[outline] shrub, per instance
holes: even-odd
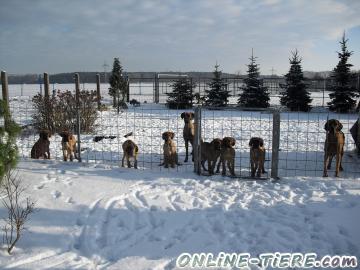
[[[53,133],[59,132],[65,130],[70,130],[77,131],[77,107],[75,94],[70,91],[61,92],[58,90],[55,95],[52,96],[47,99],[40,94],[33,97],[33,103],[35,108],[35,112],[33,115],[34,124],[37,129],[47,129]],[[79,96],[80,124],[80,131],[84,133],[90,133],[95,131],[95,122],[97,118],[97,96],[95,91],[81,91]]]

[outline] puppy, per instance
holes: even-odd
[[[220,156],[221,150],[221,143],[222,143],[221,139],[215,138],[217,139],[213,139],[210,143],[208,142],[201,142],[201,164],[204,171],[208,171],[207,170],[204,165],[207,160],[208,166],[208,170],[210,175],[213,175],[214,173],[215,166],[217,161]]]
[[[222,164],[222,175],[225,176],[226,174],[226,164],[232,176],[235,176],[234,168],[235,160],[235,150],[233,147],[235,146],[236,140],[232,137],[224,137],[222,140],[221,146],[220,157],[220,161],[218,164],[216,173],[217,172],[218,173],[220,169],[220,165]]]
[[[195,129],[193,121],[194,117],[194,113],[190,112],[184,112],[181,114],[181,118],[184,119],[184,123],[183,136],[185,143],[186,153],[184,162],[187,162],[188,160],[188,152],[189,142],[193,148],[193,145]],[[192,156],[192,161],[194,161],[193,157]],[[192,155],[193,153],[193,149],[191,153]]]
[[[131,140],[129,139],[122,144],[123,154],[122,163],[122,167],[124,167],[124,160],[126,157],[128,169],[129,168],[131,168],[131,166],[130,159],[134,159],[134,168],[137,169],[137,157],[139,150],[138,146]]]
[[[168,131],[162,134],[162,138],[164,141],[163,149],[164,161],[160,166],[164,165],[165,169],[169,167],[169,164],[173,169],[176,165],[180,165],[178,162],[178,156],[176,150],[176,145],[174,141],[173,140],[175,136],[176,135],[172,132]]]
[[[255,172],[257,177],[261,177],[261,173],[265,173],[264,165],[265,157],[265,151],[264,142],[262,138],[256,137],[252,137],[249,142],[250,150],[251,175],[253,177],[255,177]]]
[[[77,160],[76,149],[76,140],[75,136],[71,133],[67,131],[64,131],[58,134],[62,137],[61,146],[62,144],[63,157],[64,161],[67,161],[69,158],[71,162],[75,157]]]
[[[39,133],[39,138],[32,148],[31,151],[31,158],[33,159],[37,159],[41,158],[46,159],[50,159],[50,152],[49,147],[50,143],[49,138],[51,137],[51,133],[47,130],[41,130]]]
[[[326,122],[324,128],[326,131],[326,137],[324,151],[324,161],[323,178],[328,176],[327,170],[331,168],[331,163],[334,156],[336,156],[336,161],[335,176],[338,177],[339,175],[339,171],[343,171],[342,164],[342,159],[344,152],[345,135],[341,130],[343,126],[337,119],[331,119]]]

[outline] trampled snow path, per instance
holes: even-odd
[[[360,179],[287,178],[277,182],[235,180],[216,175],[212,177],[198,177],[191,173],[174,174],[170,172],[158,173],[98,165],[83,165],[49,161],[21,162],[19,167],[30,194],[36,200],[39,211],[34,214],[28,225],[28,230],[19,243],[12,256],[6,255],[4,251],[0,251],[0,268],[25,269],[173,269],[176,257],[183,252],[249,252],[254,256],[264,252],[315,252],[320,255],[331,254],[360,256],[360,235],[358,231],[360,224]],[[0,216],[4,215],[4,209],[0,208]]]

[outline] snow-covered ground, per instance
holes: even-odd
[[[27,229],[10,257],[4,250],[0,249],[0,269],[119,269],[123,270],[162,269],[175,269],[175,259],[183,252],[234,252],[238,253],[249,252],[253,257],[265,252],[314,252],[320,255],[349,255],[360,256],[360,179],[327,179],[312,177],[284,178],[278,182],[237,180],[216,176],[210,177],[196,176],[192,173],[153,172],[121,168],[98,164],[67,163],[56,161],[21,161],[18,167],[29,194],[35,201],[38,208],[27,225]],[[0,215],[5,216],[5,210],[0,207]]]

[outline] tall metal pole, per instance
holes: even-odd
[[[5,104],[4,104],[6,107],[8,111],[9,108],[9,103],[8,86],[8,80],[7,76],[6,71],[1,71],[1,75],[2,89],[2,98]],[[9,120],[8,118],[9,116],[6,112],[4,115],[4,127],[6,128],[7,125]]]
[[[274,180],[279,178],[278,173],[279,156],[280,142],[280,113],[277,111],[273,113],[273,120],[272,149],[272,155],[271,172],[271,176]]]
[[[100,74],[96,74],[96,78],[97,94],[97,100],[98,110],[100,110],[101,106],[101,100],[100,85]]]
[[[75,80],[76,98],[77,116],[77,138],[78,136],[77,147],[78,161],[81,162],[81,141],[80,132],[81,128],[80,115],[80,81],[79,74],[77,73],[75,73]]]

